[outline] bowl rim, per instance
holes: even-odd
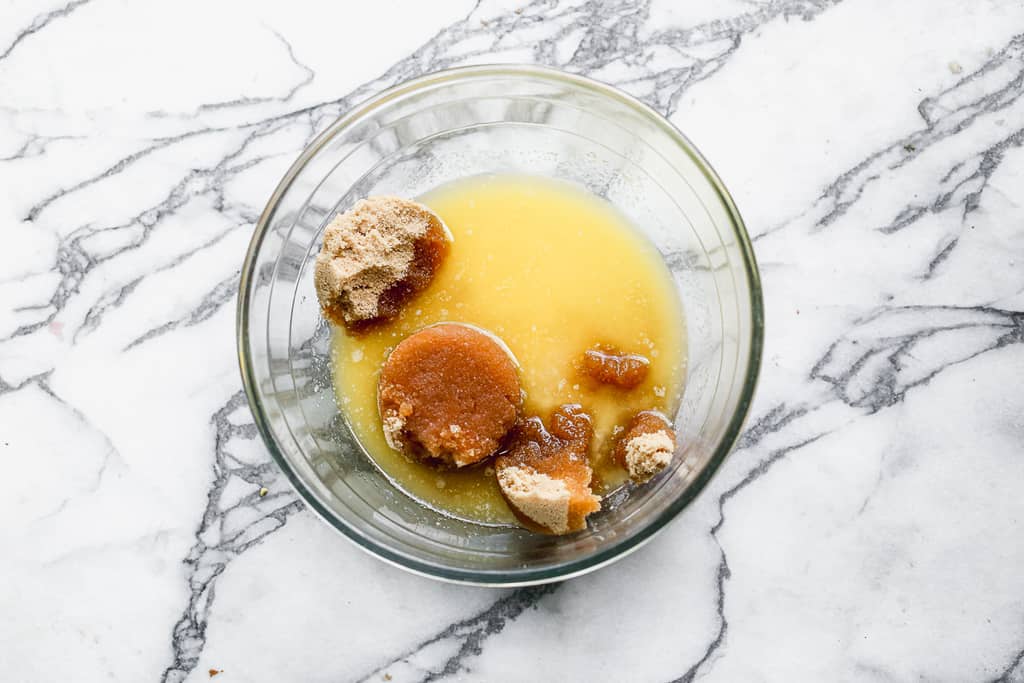
[[[317,136],[291,165],[271,195],[256,224],[241,268],[236,316],[236,343],[242,382],[254,421],[267,449],[301,499],[315,514],[361,549],[386,562],[417,575],[462,584],[497,587],[512,587],[542,584],[579,576],[614,562],[639,548],[667,525],[701,493],[735,445],[752,405],[761,366],[764,338],[764,305],[760,276],[751,241],[737,206],[717,173],[689,139],[665,117],[645,103],[615,87],[593,79],[546,66],[523,64],[486,64],[448,68],[412,78],[377,93],[349,110]],[[611,544],[584,558],[542,568],[527,567],[509,570],[479,570],[447,567],[407,556],[373,540],[359,532],[344,519],[331,514],[304,483],[279,448],[257,392],[248,329],[251,284],[257,256],[277,206],[305,165],[340,131],[397,98],[415,91],[455,80],[480,78],[490,76],[540,78],[567,84],[617,101],[635,110],[657,126],[691,158],[712,187],[730,218],[749,283],[751,336],[746,372],[734,412],[716,449],[701,472],[679,496],[631,536]]]

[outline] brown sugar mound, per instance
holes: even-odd
[[[487,333],[461,324],[441,324],[426,328],[406,338],[391,352],[382,369],[378,387],[378,402],[385,436],[390,446],[420,460],[459,467],[473,464],[492,455],[516,421],[522,399],[517,367],[509,352]]]
[[[594,433],[590,418],[579,405],[564,405],[553,411],[548,430],[538,416],[518,421],[509,438],[506,453],[497,457],[495,463],[500,490],[516,516],[528,529],[551,534],[563,534],[585,529],[587,515],[600,509],[600,498],[589,490],[593,472],[586,456]]]
[[[657,411],[642,411],[633,417],[618,441],[613,452],[613,457],[617,463],[625,468],[634,482],[645,483],[662,470],[671,462],[675,450],[676,440],[675,432],[668,419]]]
[[[314,282],[324,317],[356,333],[375,323],[393,318],[413,298],[430,284],[448,253],[450,235],[438,216],[422,204],[396,197],[378,196],[359,201],[350,210],[338,215],[326,228],[323,244],[315,265]]]
[[[633,389],[644,381],[647,376],[650,364],[647,358],[638,354],[623,353],[612,347],[602,345],[585,351],[580,366],[583,373],[600,383],[613,385],[625,389]]]

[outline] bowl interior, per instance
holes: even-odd
[[[750,399],[760,350],[760,298],[753,259],[737,213],[712,172],[683,138],[655,113],[614,90],[586,80],[531,67],[467,68],[429,76],[382,94],[330,128],[302,155],[276,192],[259,225],[243,273],[239,326],[243,375],[258,424],[276,458],[304,498],[333,525],[374,553],[414,570],[453,580],[509,584],[549,580],[580,572],[618,556],[657,530],[696,494],[732,445]],[[688,329],[687,383],[675,421],[680,447],[672,466],[651,484],[607,499],[586,531],[566,537],[538,536],[521,530],[470,524],[431,510],[397,490],[363,453],[336,406],[331,379],[330,328],[320,315],[312,281],[312,265],[327,221],[360,198],[377,193],[414,197],[453,180],[492,173],[534,174],[573,182],[610,201],[661,251],[677,285]]]

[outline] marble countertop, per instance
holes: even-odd
[[[1024,5],[1018,0],[794,0],[427,2],[24,0],[0,8],[0,449],[5,472],[0,501],[0,666],[4,681],[206,681],[244,681],[957,681],[1024,681],[1024,494]],[[767,344],[757,401],[738,448],[702,495],[653,543],[611,567],[563,584],[515,590],[458,587],[411,576],[356,549],[303,508],[265,452],[241,392],[233,332],[239,267],[256,218],[281,175],[308,141],[347,108],[383,87],[444,66],[498,61],[547,63],[619,85],[671,117],[717,167],[753,233],[767,300]]]

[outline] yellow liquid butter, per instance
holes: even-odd
[[[432,285],[392,321],[355,338],[337,329],[334,338],[334,378],[337,400],[356,437],[373,461],[399,488],[433,508],[464,519],[489,524],[516,523],[501,496],[491,469],[484,466],[440,472],[390,449],[385,442],[376,402],[378,375],[387,355],[402,339],[425,326],[443,321],[470,323],[499,335],[516,357],[525,394],[524,414],[547,416],[562,403],[580,403],[592,417],[595,435],[591,450],[597,493],[605,493],[623,482],[626,474],[610,460],[614,431],[640,410],[659,409],[671,416],[676,410],[685,375],[685,328],[677,292],[659,252],[606,202],[574,185],[531,176],[485,176],[448,184],[417,199],[440,215],[454,236],[450,252]],[[631,391],[597,385],[579,374],[575,364],[585,351],[598,343],[612,345],[622,351],[643,354],[651,361],[646,381]]]

